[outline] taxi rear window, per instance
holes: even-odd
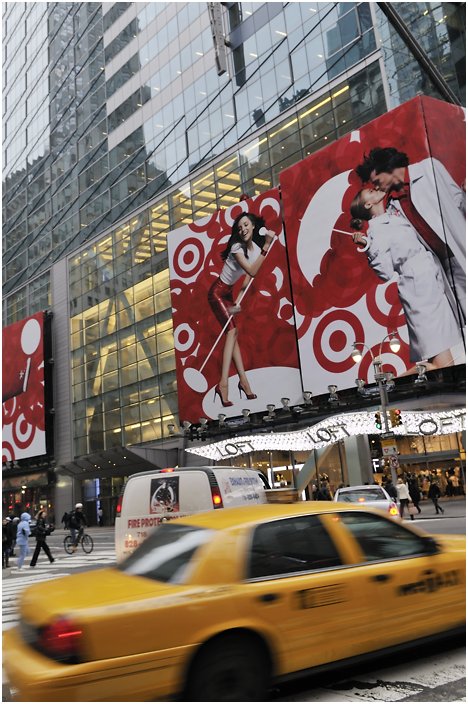
[[[374,501],[386,500],[387,498],[381,489],[377,487],[373,488],[370,488],[363,490],[340,491],[337,498],[341,502],[359,502],[363,501],[367,502]]]
[[[169,524],[160,525],[126,560],[117,565],[117,569],[125,573],[149,578],[158,581],[183,584],[189,566],[199,547],[209,540],[213,531],[201,528],[183,525]]]

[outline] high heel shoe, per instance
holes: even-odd
[[[216,400],[216,395],[219,395],[219,397],[223,407],[230,407],[234,405],[233,402],[224,399],[221,392],[219,384],[215,386],[214,393],[214,400]]]
[[[253,393],[249,394],[246,391],[244,387],[240,381],[239,380],[238,386],[240,398],[242,396],[242,392],[243,392],[248,400],[256,399],[257,395]]]

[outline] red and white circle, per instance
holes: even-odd
[[[187,352],[193,347],[195,340],[195,332],[188,323],[182,323],[176,327],[174,331],[174,341],[175,349],[181,352]]]
[[[320,366],[325,370],[334,373],[341,373],[350,369],[355,364],[351,356],[353,343],[357,340],[364,340],[364,331],[361,323],[353,313],[345,310],[337,310],[326,314],[319,322],[313,336],[313,352]]]
[[[182,279],[194,276],[198,273],[203,266],[205,258],[205,251],[202,243],[199,239],[191,238],[185,240],[179,244],[175,251],[172,264],[175,272],[178,277]]]

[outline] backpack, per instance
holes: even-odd
[[[68,516],[68,523],[67,527],[70,528],[75,529],[79,529],[81,524],[79,520],[77,520],[75,511],[72,511]]]

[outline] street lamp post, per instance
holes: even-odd
[[[388,338],[391,351],[397,353],[400,348],[400,342],[394,332],[385,336],[380,344],[378,356],[375,356],[371,348],[361,341],[355,341],[351,355],[356,364],[362,360],[362,349],[367,349],[371,355],[372,359],[375,380],[379,390],[381,404],[380,409],[383,420],[385,434],[389,433],[390,430],[387,413],[388,402],[387,387],[387,377],[383,370],[383,365],[381,357],[383,344]],[[397,474],[393,463],[391,463],[390,467],[393,484],[397,484]]]

